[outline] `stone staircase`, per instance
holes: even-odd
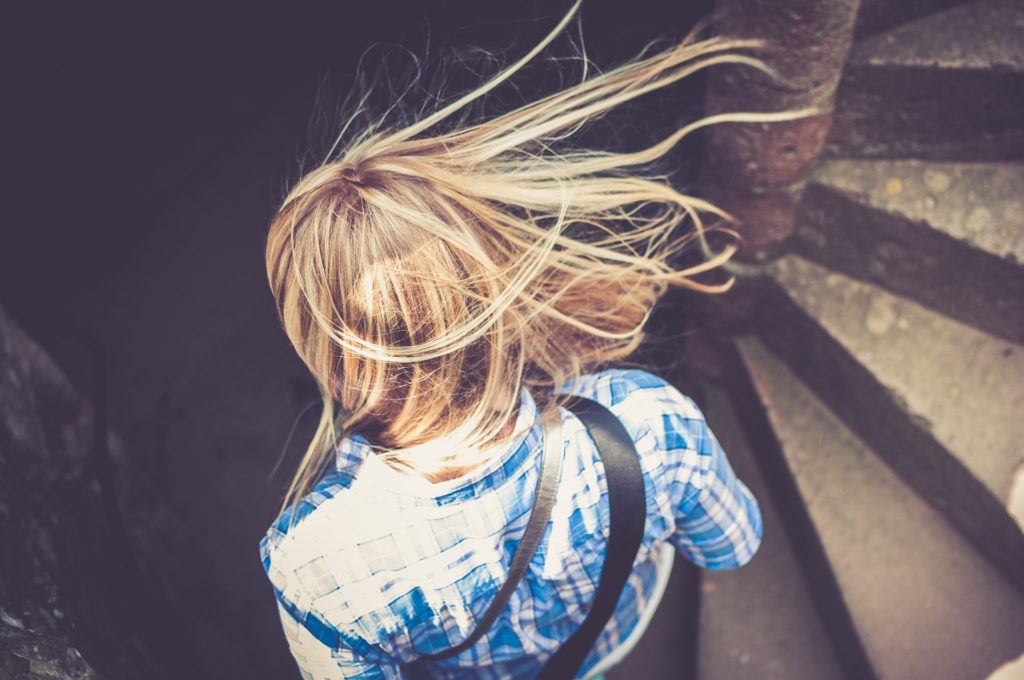
[[[730,317],[727,338],[693,356],[712,356],[706,382],[717,382],[700,401],[736,468],[762,501],[766,533],[759,556],[737,573],[703,573],[697,639],[699,678],[981,679],[1024,653],[1024,510],[1011,499],[1024,476],[1024,3],[1005,0],[905,3],[897,25],[884,25],[885,13],[876,11],[859,28],[838,91],[835,117],[824,155],[802,192],[795,233],[768,261],[736,266],[739,289],[711,307],[710,318]],[[608,677],[631,676],[630,661]],[[882,3],[866,2],[862,11],[877,10]]]
[[[800,566],[818,573],[804,576],[813,599],[821,605],[823,629],[831,638],[843,672],[852,678],[984,678],[1002,663],[1019,655],[1024,647],[1024,598],[948,520],[910,488],[881,454],[867,446],[801,380],[755,338],[740,341],[740,353],[766,417],[758,429],[770,431],[773,440],[758,439],[763,462],[777,468],[770,495],[785,492],[791,501],[780,508]]]

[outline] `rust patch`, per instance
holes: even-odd
[[[750,193],[784,188],[803,179],[821,154],[830,128],[831,115],[824,114],[810,118],[771,124],[747,124],[730,126],[726,133],[714,136],[709,144],[707,163],[710,175],[721,181],[743,184]]]
[[[710,129],[702,184],[710,197],[740,220],[738,229],[744,238],[743,253],[747,258],[760,257],[774,250],[795,231],[796,206],[805,181],[824,148],[833,121],[832,111],[836,89],[849,51],[859,0],[718,0],[716,29],[723,36],[762,39],[767,47],[756,54],[772,67],[775,77],[749,67],[730,65],[711,72],[707,104],[709,114],[742,111],[773,112],[817,107],[826,113],[798,120],[768,124],[723,124]]]

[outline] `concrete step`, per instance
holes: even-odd
[[[866,654],[869,667],[853,676],[928,680],[982,678],[1024,650],[1024,596],[1003,579],[944,519],[909,489],[758,341],[749,338],[740,341],[740,351],[772,431],[772,445],[763,447],[779,454],[775,464],[789,476],[809,524],[803,528],[786,523],[789,530],[811,532],[818,540],[837,588],[819,593],[818,598],[840,596],[839,608],[847,613]],[[814,566],[811,556],[800,565]]]
[[[700,602],[700,623],[698,645],[698,677],[704,680],[755,677],[765,680],[828,680],[845,677],[833,652],[809,591],[800,574],[799,562],[783,529],[784,523],[776,510],[732,406],[721,390],[709,390],[701,404],[710,425],[726,452],[734,470],[758,499],[764,522],[764,532],[760,548],[751,562],[737,570],[703,572]]]
[[[969,0],[902,0],[896,3],[889,0],[861,0],[857,16],[855,31],[855,38],[861,38],[887,31],[925,16],[941,11],[950,7],[962,4]]]
[[[699,569],[679,556],[673,565],[673,570],[660,604],[643,635],[628,656],[604,674],[605,680],[693,680],[696,676],[696,652],[699,599]]]
[[[926,309],[913,301],[833,272],[793,255],[771,264],[760,282],[762,299],[758,309],[758,331],[769,346],[790,363],[804,381],[913,488],[938,509],[1024,591],[1024,535],[1007,509],[1014,476],[1024,465],[1024,349]]]
[[[806,189],[796,241],[799,252],[853,276],[882,284],[886,288],[915,299],[932,308],[1007,339],[1024,343],[1024,163],[962,163],[912,160],[871,160],[834,160],[817,169]]]
[[[1024,54],[1024,5],[1017,0],[982,0],[944,10],[858,42],[852,49],[839,92],[830,146],[832,155],[852,157],[909,157],[963,160],[1024,158]]]

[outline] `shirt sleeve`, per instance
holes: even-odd
[[[756,499],[734,472],[726,455],[697,405],[666,382],[658,397],[660,417],[652,425],[652,431],[663,448],[673,476],[671,483],[676,525],[670,539],[674,546],[692,562],[701,567],[715,570],[736,568],[750,561],[758,549],[763,531],[761,514]]]
[[[369,661],[350,648],[342,644],[335,648],[324,643],[315,636],[304,626],[293,618],[278,601],[278,611],[287,643],[303,680],[334,680],[344,678],[352,678],[360,680],[397,680],[403,678],[398,666],[390,664],[384,665]]]

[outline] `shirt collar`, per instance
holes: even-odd
[[[464,433],[458,433],[429,441],[404,451],[413,452],[418,448],[444,447],[448,452],[463,452],[472,453],[478,450],[487,461],[464,475],[450,480],[434,483],[412,472],[405,472],[389,465],[373,454],[372,448],[366,439],[357,433],[350,433],[337,446],[335,460],[337,471],[353,479],[353,485],[377,487],[399,493],[436,498],[470,486],[505,466],[511,457],[527,443],[529,450],[533,448],[538,413],[537,404],[527,389],[522,388],[520,406],[512,438],[504,444],[483,450],[472,447],[467,441]]]

